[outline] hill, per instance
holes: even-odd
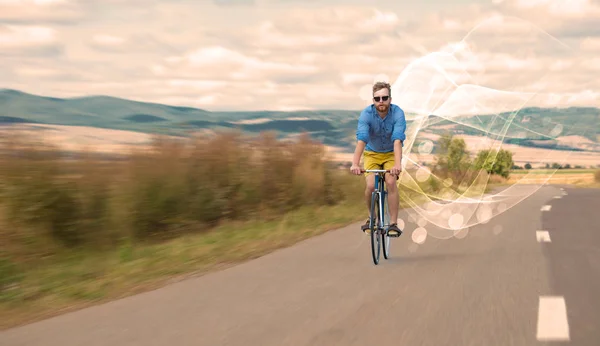
[[[225,128],[236,128],[249,133],[257,133],[261,131],[277,131],[282,138],[305,131],[326,144],[340,148],[345,151],[351,151],[355,142],[356,121],[360,111],[332,110],[279,112],[275,111],[229,112],[214,112],[196,108],[172,106],[157,103],[141,102],[106,96],[91,96],[72,98],[57,98],[35,95],[12,89],[0,89],[0,125],[21,124],[36,124],[82,126],[106,129],[185,136],[188,132],[207,131]],[[449,131],[456,134],[494,137],[496,133],[508,143],[531,147],[563,150],[600,151],[598,140],[600,133],[600,109],[591,107],[574,107],[562,109],[524,108],[516,114],[486,114],[460,119],[460,124],[431,115],[420,133],[439,134]],[[408,114],[407,119],[410,127],[413,117]],[[505,127],[508,122],[511,126],[505,134]],[[548,133],[554,134],[559,138],[549,138]]]

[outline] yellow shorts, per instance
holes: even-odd
[[[394,152],[382,153],[374,152],[365,150],[363,155],[364,161],[364,170],[381,169],[386,169],[386,170],[390,169],[394,166],[395,162]]]

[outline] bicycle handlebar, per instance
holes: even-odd
[[[361,173],[389,173],[392,171],[390,170],[369,170],[361,169]]]

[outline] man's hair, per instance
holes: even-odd
[[[373,94],[378,91],[382,89],[387,88],[390,95],[391,95],[391,87],[389,83],[385,82],[376,82],[373,86]]]

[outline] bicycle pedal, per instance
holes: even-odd
[[[403,232],[401,230],[397,235],[395,231],[393,234],[391,234],[388,232],[386,232],[386,235],[391,238],[397,238],[401,236]]]

